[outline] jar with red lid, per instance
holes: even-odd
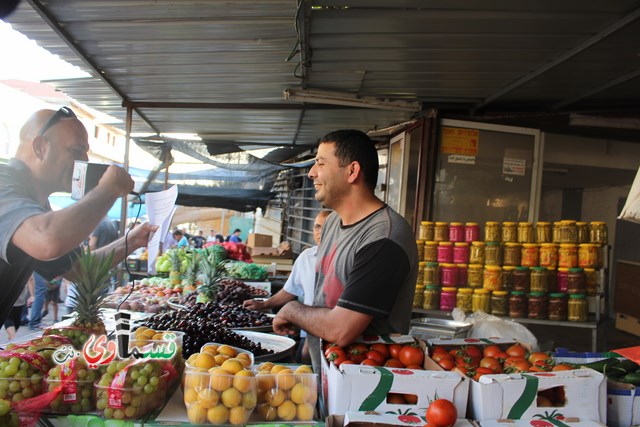
[[[453,242],[445,241],[441,241],[443,242],[439,242],[437,251],[438,253],[437,261],[440,263],[449,263],[453,262]]]
[[[445,311],[452,311],[456,306],[456,302],[457,288],[453,287],[442,287],[440,295],[440,310]]]
[[[501,239],[502,243],[517,242],[517,224],[514,222],[507,222],[502,222]]]
[[[522,318],[527,317],[527,313],[528,305],[527,298],[524,292],[518,291],[512,291],[509,300],[509,317],[514,318]]]
[[[560,244],[558,256],[558,266],[564,268],[574,268],[578,266],[578,246],[575,244],[562,243],[564,244]]]
[[[434,241],[427,241],[425,242],[424,251],[424,255],[423,260],[426,262],[437,262],[438,260],[438,246],[439,246],[438,242]]]
[[[449,225],[449,241],[454,242],[464,242],[465,235],[465,231],[463,223],[459,222],[451,222]]]
[[[530,292],[528,300],[528,318],[535,319],[547,319],[548,315],[548,299],[545,293],[539,292]]]
[[[529,268],[520,266],[514,270],[513,275],[513,290],[517,291],[526,292],[528,293],[530,290],[530,275]]]
[[[533,224],[529,222],[519,222],[517,230],[518,238],[518,243],[534,243],[534,233]]]
[[[440,265],[440,285],[447,287],[453,287],[457,286],[458,282],[458,270],[456,264],[444,263]]]
[[[567,275],[567,294],[584,294],[586,291],[586,284],[585,279],[584,270],[580,268],[570,268]]]
[[[453,248],[453,262],[458,264],[462,263],[465,264],[469,262],[469,254],[470,256],[469,244],[465,242],[455,242]]]
[[[534,243],[522,243],[522,250],[521,265],[528,267],[535,267],[539,265],[539,256],[538,245]]]
[[[447,241],[448,241],[449,237],[449,224],[446,222],[441,222],[439,221],[434,223],[434,241],[440,242]]]
[[[468,265],[466,264],[456,264],[457,270],[457,286],[459,287],[463,287],[467,285],[468,277]]]
[[[485,264],[485,242],[475,241],[472,242],[470,247],[469,262],[471,264]]]
[[[557,244],[551,243],[545,243],[540,245],[539,252],[539,265],[543,267],[557,267],[558,261],[558,248]]]
[[[465,240],[468,244],[469,243],[480,240],[480,235],[479,224],[474,222],[467,222],[465,225]]]
[[[568,281],[568,274],[569,270],[570,269],[561,267],[557,269],[557,288],[556,286],[557,291],[563,293],[567,293]]]
[[[521,262],[521,251],[522,251],[520,243],[513,242],[509,242],[504,244],[503,253],[503,266],[519,266]]]
[[[549,297],[548,319],[555,321],[563,321],[567,320],[567,299],[565,294],[561,293],[551,293]]]

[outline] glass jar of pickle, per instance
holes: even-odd
[[[584,294],[573,294],[569,295],[568,306],[568,320],[575,322],[586,322],[588,319],[588,303],[586,299]]]
[[[547,268],[543,267],[532,267],[530,270],[530,289],[531,293],[544,293],[548,292]]]
[[[589,228],[590,242],[593,243],[603,245],[607,245],[608,241],[608,232],[606,223],[601,221],[594,221],[589,224]]]
[[[560,233],[562,222],[560,221],[556,221],[558,222],[553,222],[552,229],[552,242],[555,243],[560,243]]]
[[[548,267],[550,268],[547,268],[547,274],[548,288],[549,292],[556,292],[558,291],[557,282],[557,269],[552,267]]]
[[[563,321],[567,320],[567,299],[565,294],[561,293],[551,293],[549,297],[548,319],[555,321]]]
[[[583,243],[579,245],[578,254],[578,266],[582,268],[596,268],[598,263],[599,257],[600,246],[595,244],[587,243]]]
[[[417,285],[423,285],[424,279],[424,274],[426,266],[426,262],[421,261],[417,264],[419,264],[417,279],[416,278]]]
[[[453,262],[456,263],[465,263],[465,264],[469,262],[469,257],[470,253],[469,244],[465,242],[455,242],[453,248]]]
[[[487,289],[478,288],[473,291],[472,300],[472,312],[482,311],[486,313],[490,313],[490,293]]]
[[[568,280],[568,276],[569,268],[559,267],[557,270],[557,276],[556,274],[557,279],[556,286],[557,291],[563,293],[567,293]]]
[[[453,242],[444,241],[439,242],[437,252],[438,252],[437,261],[440,263],[449,263],[453,262]]]
[[[538,222],[535,227],[536,243],[540,244],[545,243],[552,243],[552,233],[551,224],[548,222]]]
[[[414,293],[413,306],[415,308],[421,308],[423,307],[425,286],[423,285],[416,285]]]
[[[498,316],[509,316],[509,293],[503,290],[501,291],[494,291],[491,295],[491,314]]]
[[[593,296],[598,294],[598,283],[596,270],[593,268],[584,268],[585,281],[586,295]]]
[[[509,300],[509,317],[514,318],[522,318],[527,317],[527,299],[525,293],[520,291],[512,291]]]
[[[513,290],[517,291],[526,292],[528,293],[530,289],[530,275],[529,268],[520,266],[514,270],[513,275]]]
[[[457,294],[457,288],[453,287],[444,287],[441,289],[440,300],[440,310],[445,311],[449,311],[453,310],[456,306]]]
[[[586,222],[576,222],[577,232],[577,243],[579,244],[583,243],[587,243],[590,241],[589,228],[589,224]]]
[[[501,264],[502,257],[501,256],[501,248],[499,242],[487,242],[485,248],[485,260],[484,265],[492,265],[497,266]]]
[[[465,223],[465,240],[468,244],[469,243],[480,240],[479,239],[480,232],[479,229],[479,224],[474,222],[469,222]]]
[[[503,255],[503,265],[508,266],[516,266],[520,265],[521,257],[521,243],[509,242],[504,244]]]
[[[456,264],[444,263],[440,265],[440,283],[442,286],[453,287],[457,286],[458,282],[458,270]]]
[[[441,242],[448,241],[449,237],[449,226],[447,222],[435,222],[434,227],[434,240],[438,242]]]
[[[478,288],[482,287],[483,283],[483,269],[484,271],[483,265],[479,264],[469,264],[467,270],[467,285],[472,288]]]
[[[483,276],[483,288],[490,291],[501,290],[502,282],[501,276],[502,272],[502,268],[499,266],[485,265]]]
[[[502,222],[501,241],[504,243],[513,242],[517,242],[517,224],[514,222]]]
[[[472,242],[470,247],[469,262],[471,264],[485,264],[485,242],[475,241]]]
[[[521,265],[528,267],[534,267],[539,265],[539,254],[538,245],[534,243],[523,243],[521,253],[522,253],[521,258]]]
[[[518,222],[518,242],[523,243],[534,243],[534,233],[533,224],[529,222]]]
[[[558,266],[564,268],[573,268],[578,266],[578,248],[576,244],[562,243],[564,244],[560,244],[558,256]]]
[[[462,310],[466,313],[472,312],[472,301],[473,289],[469,288],[459,288],[456,297],[456,307],[461,310]]]
[[[424,240],[416,240],[416,244],[418,252],[418,258],[419,260],[423,260],[424,258]]]
[[[468,278],[468,264],[464,264],[460,263],[462,264],[456,264],[457,270],[457,286],[459,287],[463,287],[467,286]]]
[[[558,261],[558,248],[557,244],[551,243],[544,243],[540,245],[539,254],[539,265],[545,267],[557,267]]]
[[[567,294],[584,294],[586,291],[586,284],[585,279],[584,270],[580,268],[570,268],[567,275]]]
[[[494,221],[489,221],[485,223],[484,233],[485,237],[485,242],[499,242],[501,237],[499,223]]]
[[[426,310],[438,310],[440,307],[440,287],[436,285],[428,285],[425,287],[423,299],[423,304],[422,308]]]
[[[514,279],[513,274],[516,268],[517,267],[511,266],[505,266],[503,267],[502,268],[502,284],[501,289],[507,291],[511,291],[513,288],[513,281]]]
[[[427,286],[430,285],[439,285],[439,267],[438,263],[434,262],[426,262],[424,269],[424,273],[423,284]]]
[[[578,242],[578,237],[577,230],[576,221],[570,220],[562,220],[560,226],[560,236],[559,234],[560,243],[564,243],[577,244]]]
[[[430,221],[421,221],[420,225],[419,234],[419,239],[422,240],[426,241],[430,241],[434,240],[434,223]]]
[[[532,319],[547,319],[548,315],[548,299],[545,293],[541,292],[530,292],[528,300],[528,317]]]
[[[464,227],[463,223],[459,222],[451,222],[449,225],[449,241],[454,242],[464,242]]]
[[[439,246],[438,242],[434,241],[426,241],[425,243],[423,260],[426,262],[437,262],[438,258],[438,246]]]

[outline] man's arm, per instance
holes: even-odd
[[[35,296],[35,282],[33,274],[29,277],[27,284],[29,295],[28,299],[27,300],[27,305],[29,306],[33,303]]]
[[[269,309],[282,306],[288,302],[296,299],[296,296],[289,293],[283,289],[277,292],[277,293],[266,300],[262,301],[254,299],[245,300],[243,303],[243,307],[254,310],[262,310]]]
[[[296,301],[291,301],[280,309],[273,321],[274,332],[281,335],[287,335],[295,333],[295,325],[311,334],[341,346],[345,346],[353,342],[358,336],[362,335],[373,318],[373,316],[350,310],[337,306],[332,309],[327,308],[306,306]]]
[[[113,250],[114,254],[112,267],[116,266],[121,261],[128,255],[140,247],[147,246],[148,242],[152,235],[159,227],[148,223],[135,226],[130,232],[124,234],[126,235],[103,247],[95,250],[93,253],[98,256],[108,256]]]

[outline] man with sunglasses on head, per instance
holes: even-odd
[[[62,210],[53,212],[48,201],[48,196],[55,192],[71,190],[72,177],[75,160],[87,161],[89,148],[88,135],[83,124],[67,106],[57,110],[40,110],[33,114],[23,126],[20,132],[20,142],[15,156],[5,165],[0,165],[0,280],[3,297],[0,301],[0,324],[4,322],[11,308],[34,270],[47,279],[64,274],[71,268],[81,243],[89,236],[118,198],[129,194],[134,189],[134,182],[124,169],[112,165],[105,172],[97,186],[76,203]],[[157,227],[145,224],[131,230],[126,241],[123,237],[106,246],[95,251],[98,256],[104,256],[114,251],[114,265],[126,257],[125,248],[129,252],[147,244],[150,235]]]

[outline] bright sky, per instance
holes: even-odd
[[[11,25],[0,20],[0,56],[3,64],[0,68],[0,79],[17,79],[31,81],[84,77],[89,76],[76,67],[64,61],[40,47],[36,43],[20,33],[12,29]]]

